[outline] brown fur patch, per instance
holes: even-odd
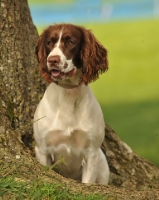
[[[50,131],[45,138],[46,145],[49,146],[57,146],[61,144],[64,144],[73,146],[79,148],[84,148],[84,149],[88,148],[89,144],[89,139],[87,133],[83,131],[79,130],[74,130],[71,134],[70,136],[63,134],[65,133],[61,130],[57,130],[53,131]]]

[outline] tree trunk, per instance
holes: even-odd
[[[135,154],[127,144],[120,140],[120,139],[114,131],[107,125],[106,124],[105,135],[105,139],[102,145],[102,148],[106,155],[107,156],[109,165],[111,172],[110,184],[126,188],[155,188],[159,188],[159,169],[151,163]]]
[[[123,199],[128,199],[130,196],[130,191],[122,189],[123,188],[133,189],[138,188],[154,188],[159,189],[159,170],[157,167],[133,153],[130,147],[124,143],[108,125],[106,125],[105,138],[102,148],[108,159],[111,173],[109,184],[120,187],[119,189],[113,187],[99,186],[89,186],[78,183],[74,181],[68,180],[53,172],[48,172],[49,177],[53,177],[55,179],[46,178],[46,174],[40,164],[37,163],[33,156],[32,145],[32,124],[33,114],[38,103],[44,92],[45,85],[40,77],[36,59],[34,52],[38,35],[37,31],[32,22],[28,5],[26,0],[1,0],[0,5],[1,12],[0,21],[1,25],[0,34],[1,38],[0,43],[0,111],[0,160],[2,164],[2,171],[0,171],[1,175],[4,176],[20,173],[24,180],[26,176],[25,171],[31,170],[31,174],[27,178],[32,179],[37,178],[37,170],[43,176],[45,181],[59,181],[70,187],[77,192],[81,191],[86,192],[92,192],[95,190],[100,193],[107,194],[115,194]],[[144,196],[144,191],[139,192],[139,191],[133,194]],[[154,191],[149,190],[150,195],[154,194]],[[9,167],[14,165],[15,167],[9,170]],[[145,193],[145,197],[149,194]],[[123,198],[123,193],[126,196]]]
[[[21,0],[1,0],[1,10],[1,14],[0,18],[1,22],[0,37],[1,35],[0,46],[1,50],[0,59],[0,67],[1,77],[0,84],[3,84],[3,90],[1,86],[1,92],[3,104],[6,108],[7,114],[11,123],[11,126],[15,129],[20,129],[20,131],[23,136],[23,140],[27,143],[29,138],[31,140],[32,130],[31,122],[37,103],[40,99],[44,90],[44,84],[40,78],[34,51],[36,45],[38,34],[36,28],[33,24],[27,2],[27,0],[19,1]],[[5,91],[5,95],[3,94]]]

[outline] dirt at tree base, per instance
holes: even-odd
[[[4,133],[1,128],[0,137],[0,157],[1,165],[0,176],[5,177],[9,176],[13,176],[17,180],[27,181],[29,180],[33,181],[38,179],[44,181],[42,182],[55,183],[62,184],[64,188],[69,188],[70,191],[74,193],[92,194],[98,194],[106,196],[108,199],[113,200],[117,199],[118,200],[158,200],[159,198],[158,182],[153,181],[155,180],[150,181],[153,188],[147,187],[147,185],[142,185],[142,189],[133,188],[129,187],[130,188],[117,187],[110,185],[106,186],[102,185],[90,184],[83,184],[70,179],[65,178],[58,174],[52,170],[44,170],[43,166],[38,163],[34,157],[31,151],[22,143],[20,138],[20,134],[8,128]],[[149,185],[150,187],[150,182]]]

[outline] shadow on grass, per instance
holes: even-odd
[[[107,105],[101,105],[106,123],[110,125],[113,128],[123,141],[124,141],[132,148],[134,152],[143,157],[149,160],[158,166],[159,166],[159,110],[159,100],[153,100],[151,101],[144,102],[128,103],[120,103],[112,105],[113,104]]]

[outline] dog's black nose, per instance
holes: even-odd
[[[55,64],[56,65],[60,63],[60,57],[57,55],[53,56],[49,56],[47,60],[50,64],[54,65]]]

